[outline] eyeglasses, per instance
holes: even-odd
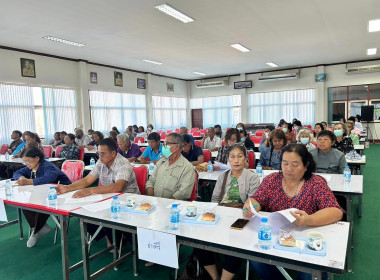
[[[165,142],[164,141],[163,146],[166,147],[169,145],[170,146],[171,145],[175,145],[179,143],[173,142]]]

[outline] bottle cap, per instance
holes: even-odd
[[[347,169],[349,169],[349,166],[344,167]]]
[[[258,163],[257,166],[261,166],[261,163]]]
[[[211,159],[208,163],[212,163]]]
[[[10,183],[10,180],[8,179],[7,178],[6,183]]]
[[[267,223],[268,222],[268,218],[266,217],[262,217],[261,220],[261,222]]]
[[[118,199],[118,196],[114,196],[113,199],[116,200]]]
[[[54,186],[50,186],[50,189],[54,189],[55,187]]]
[[[177,208],[178,205],[176,204],[172,204],[172,208]]]

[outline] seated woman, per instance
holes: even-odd
[[[114,130],[111,130],[109,133],[109,138],[113,139],[115,142],[116,144],[117,142],[117,137],[118,133]]]
[[[117,131],[116,132],[119,136],[120,133],[116,126],[113,126],[111,130],[113,131]]]
[[[97,146],[98,148],[100,142],[104,139],[104,134],[99,131],[94,131],[92,134],[92,139],[93,139],[89,144],[84,147],[88,149],[88,150],[92,150],[96,149],[97,151]]]
[[[138,130],[138,134],[137,132],[136,137],[140,137],[145,138],[147,137],[147,133],[144,131],[144,127],[143,126],[139,126]]]
[[[59,183],[66,184],[71,184],[71,183],[68,177],[52,163],[44,159],[44,153],[38,148],[33,146],[24,150],[21,155],[26,167],[20,169],[14,173],[13,177],[20,186],[29,185],[55,184]],[[33,247],[36,243],[38,238],[39,238],[51,231],[51,227],[46,224],[49,215],[27,210],[22,210],[30,227],[35,229],[34,230],[27,242],[27,247]]]
[[[60,158],[64,158],[68,160],[78,160],[79,158],[79,150],[77,145],[75,141],[75,135],[74,135],[70,133],[64,137],[65,144],[62,148],[62,149],[59,155],[57,156]]]
[[[240,131],[245,130],[245,127],[243,123],[239,123],[236,125],[236,129],[238,129]]]
[[[243,167],[246,161],[246,148],[240,145],[230,145],[228,152],[228,161],[231,166],[231,170],[226,171],[219,176],[212,195],[211,201],[227,206],[242,206],[257,190],[260,184],[260,180],[257,174]],[[220,279],[218,271],[216,266],[215,253],[203,250],[196,250],[200,265],[204,266],[205,270],[209,273],[212,279]],[[223,269],[221,279],[233,279],[234,275],[239,271],[241,259],[231,256],[225,255]]]
[[[60,132],[55,132],[54,136],[54,140],[53,138],[49,143],[49,145],[53,146],[54,147],[58,147],[56,146],[60,145],[61,140],[60,137]]]
[[[282,127],[282,130],[285,134],[287,141],[286,145],[291,143],[296,142],[296,137],[294,133],[292,132],[293,128],[293,124],[285,122]]]
[[[335,134],[328,130],[323,130],[325,131],[320,132],[318,136],[317,142],[318,148],[314,150],[310,151],[316,164],[316,172],[322,173],[342,174],[344,169],[347,164],[346,159],[344,154],[338,150],[332,148],[336,140]]]
[[[153,132],[156,132],[156,130],[154,130],[154,128],[152,124],[148,124],[146,132],[147,136],[148,135]]]
[[[242,130],[240,131],[241,141],[244,145],[247,150],[254,150],[255,148],[255,146],[253,142],[250,138],[248,134],[245,130]]]
[[[313,140],[313,135],[310,131],[309,129],[301,129],[297,135],[297,143],[299,144],[303,144],[308,150],[309,151],[317,148],[316,147],[316,146],[310,142],[314,141]]]
[[[351,139],[353,143],[353,145],[359,145],[360,143],[358,135],[354,133],[353,128],[354,130],[354,122],[349,120],[349,121],[346,122],[347,130],[347,134]]]
[[[319,133],[324,130],[325,130],[325,129],[322,123],[316,123],[314,127],[314,135],[313,142],[317,142],[317,138]]]
[[[260,157],[260,162],[263,168],[263,169],[272,170],[280,170],[281,166],[281,162],[280,160],[282,153],[283,148],[287,145],[287,140],[285,134],[282,130],[278,129],[274,129],[270,135],[269,142],[270,146],[263,149],[262,149]]]
[[[333,148],[337,149],[345,154],[353,150],[354,148],[353,143],[351,138],[347,136],[347,128],[346,124],[340,123],[338,123],[334,125],[334,133],[336,137],[336,141],[333,146]]]
[[[255,194],[250,198],[252,205],[256,205],[256,211],[263,210],[269,212],[273,212],[290,208],[297,208],[298,210],[290,213],[296,218],[293,224],[297,226],[321,226],[330,224],[341,220],[343,216],[343,212],[330,188],[324,178],[314,174],[316,166],[311,154],[309,153],[304,145],[294,144],[290,144],[284,148],[281,161],[282,172],[273,173],[265,177]],[[250,261],[252,266],[262,279],[283,279],[282,275],[276,267],[271,265]],[[243,206],[249,210],[243,211],[243,215],[248,218],[253,216],[251,211],[249,201]],[[298,279],[311,279],[311,275],[303,272],[298,272]],[[327,278],[327,275],[322,275]]]
[[[44,154],[43,146],[41,145],[41,141],[38,135],[35,133],[28,131],[26,132],[25,133],[25,137],[26,145],[13,157],[18,158],[19,158],[24,150],[31,147],[36,147]]]

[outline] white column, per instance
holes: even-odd
[[[248,106],[249,99],[248,97],[249,89],[240,89],[241,99],[241,122],[244,123],[249,123],[249,104]],[[246,75],[245,73],[241,73],[240,76],[240,81],[245,81],[246,79]]]
[[[187,103],[186,110],[186,116],[187,124],[186,124],[188,128],[190,128],[192,127],[191,112],[190,99],[191,101],[191,81],[188,81],[186,82],[187,86],[187,90],[186,105]]]
[[[319,83],[315,83],[315,123],[328,120],[328,94],[326,84],[323,82],[317,82]],[[316,69],[316,74],[321,73],[325,73],[325,67],[323,66],[318,66]]]
[[[79,73],[79,91],[76,95],[77,99],[77,111],[78,127],[82,127],[85,131],[91,127],[90,112],[89,95],[89,91],[88,85],[89,79],[87,69],[87,63],[82,61],[80,61],[79,63],[78,61]]]
[[[149,74],[146,74],[146,112],[147,124],[153,124],[153,115],[152,96],[152,87],[153,89],[152,83],[153,81],[152,76],[149,72]],[[157,129],[156,127],[155,129]]]

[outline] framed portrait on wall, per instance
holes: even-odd
[[[123,76],[122,72],[120,72],[114,71],[114,85],[116,86],[123,87]]]
[[[141,79],[137,78],[137,88],[142,89],[146,89],[146,81],[145,79]]]
[[[320,74],[315,74],[315,82],[326,82],[327,80],[327,73],[318,73]]]
[[[95,72],[90,72],[90,82],[96,84],[97,84],[98,80],[97,82],[97,73]]]
[[[174,92],[174,84],[172,83],[167,83],[167,92]]]
[[[22,77],[27,77],[36,78],[35,65],[35,61],[31,59],[21,58],[20,57],[21,71]]]

